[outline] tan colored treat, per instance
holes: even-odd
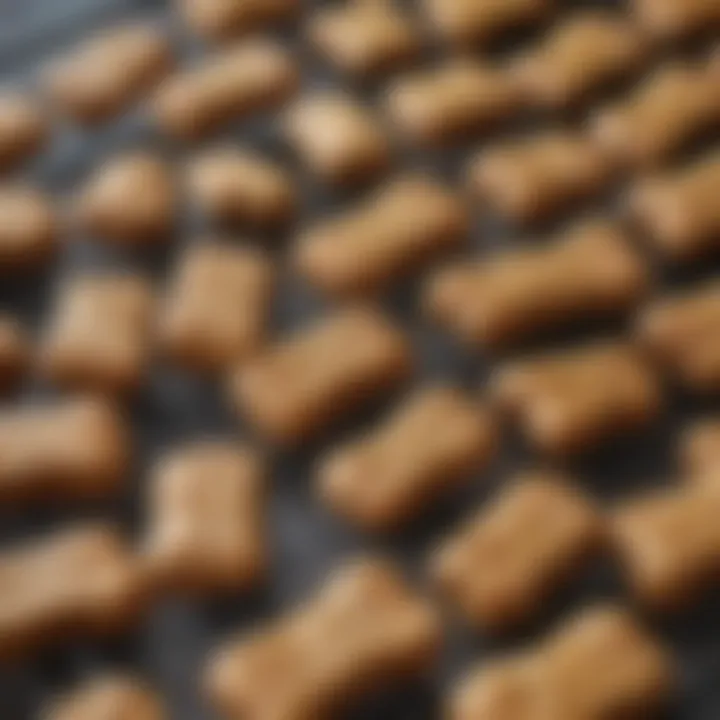
[[[565,455],[589,450],[612,438],[621,437],[645,426],[660,414],[663,402],[660,385],[656,376],[631,346],[622,343],[597,341],[587,345],[510,363],[498,371],[493,384],[494,395],[501,408],[513,418],[533,445],[543,452],[552,455]]]
[[[484,507],[443,545],[432,559],[431,571],[438,585],[471,623],[491,631],[505,630],[534,616],[553,592],[569,578],[600,545],[605,536],[602,519],[589,500],[573,488],[564,478],[536,472],[523,474],[488,507]]]
[[[264,342],[274,281],[274,273],[270,260],[262,253],[254,249],[237,247],[227,243],[208,240],[191,247],[181,256],[166,297],[160,319],[160,341],[168,355],[181,364],[194,369],[212,372],[227,369],[232,363],[246,359],[259,350]]]
[[[288,110],[284,120],[284,132],[289,142],[295,149],[305,165],[325,182],[333,184],[342,184],[368,180],[375,177],[387,169],[390,162],[390,148],[388,139],[380,123],[369,110],[353,99],[338,91],[320,91],[304,97]]]
[[[396,279],[445,251],[457,247],[466,240],[469,223],[468,211],[462,200],[439,183],[424,175],[406,175],[391,181],[355,208],[320,222],[299,236],[293,252],[293,262],[298,271],[324,292],[335,296],[349,296],[380,290]]]
[[[288,616],[253,634],[231,642],[211,660],[206,675],[207,692],[223,716],[229,718],[247,717],[256,720],[323,720],[380,688],[410,679],[426,672],[435,661],[440,643],[440,622],[435,610],[428,602],[414,596],[393,567],[383,560],[354,561],[337,571],[315,597]]]
[[[0,314],[0,394],[5,394],[16,389],[28,368],[31,356],[31,345],[27,332],[17,319],[9,315]]]
[[[495,350],[515,345],[533,336],[595,318],[619,315],[637,305],[650,286],[649,268],[618,227],[605,221],[585,221],[544,246],[506,251],[478,261],[457,263],[436,273],[427,286],[423,300],[428,314],[465,341]]]
[[[685,168],[642,180],[636,186],[630,196],[630,210],[636,220],[646,233],[652,246],[669,261],[676,262],[692,261],[718,252],[720,248],[720,205],[717,201],[720,190],[720,152],[706,156]]]
[[[391,85],[387,93],[387,108],[402,137],[408,136],[412,141],[426,145],[452,144],[486,132],[512,117],[521,107],[519,88],[507,72],[473,60],[463,59],[449,61],[437,68],[417,71],[401,78]]]
[[[711,67],[675,63],[659,70],[642,83],[629,97],[602,111],[593,120],[592,133],[601,147],[615,161],[636,168],[646,168],[660,165],[674,156],[691,142],[720,124],[720,86],[717,73]]]
[[[99,124],[113,119],[131,107],[169,73],[174,64],[173,53],[168,39],[157,29],[148,25],[132,24],[104,31],[75,49],[65,58],[55,59],[44,74],[44,85],[51,102],[75,121],[87,125]]]
[[[202,63],[171,78],[161,85],[154,98],[153,108],[157,123],[169,135],[184,140],[197,140],[215,132],[232,121],[242,120],[254,114],[272,110],[285,102],[297,90],[298,78],[297,61],[280,45],[267,39],[250,39],[236,44],[218,54],[208,56]]]
[[[457,45],[485,45],[515,29],[539,24],[550,15],[553,4],[552,0],[423,0],[423,6],[427,18],[434,28],[435,32],[448,42]]]
[[[553,28],[534,49],[521,56],[514,64],[515,74],[530,103],[543,108],[562,109],[587,101],[595,93],[628,78],[639,70],[647,56],[647,47],[639,30],[621,14],[598,10],[585,10],[576,13]]]
[[[296,14],[300,6],[300,0],[180,0],[179,5],[186,21],[191,28],[201,36],[215,40],[225,40],[292,19]]]
[[[652,36],[664,40],[674,40],[709,32],[720,28],[720,2],[716,0],[632,0],[631,7],[635,17],[644,30]]]
[[[55,208],[48,197],[38,190],[24,186],[9,186],[0,187],[0,273],[7,275],[22,271],[32,270],[43,264],[54,255],[60,233],[59,222]]]
[[[0,415],[0,502],[93,499],[115,495],[123,481],[130,462],[131,449],[129,433],[122,418],[110,405],[95,399],[81,398],[58,401],[49,404],[6,409]]]
[[[244,590],[255,585],[261,579],[266,563],[264,528],[264,470],[262,461],[249,451],[237,448],[235,443],[204,441],[168,453],[157,463],[152,476],[149,497],[149,524],[144,543],[143,557],[151,576],[159,587],[207,593]]]
[[[631,588],[639,600],[654,608],[671,610],[694,601],[706,588],[714,583],[720,571],[720,525],[718,521],[720,510],[720,493],[713,483],[697,483],[694,485],[662,490],[620,505],[613,518],[613,534],[617,550]]]
[[[472,474],[485,468],[493,457],[496,446],[496,431],[488,412],[450,386],[436,385],[415,392],[386,418],[378,427],[334,450],[321,461],[318,473],[318,490],[324,501],[337,512],[368,530],[385,530],[394,528],[423,512],[439,497],[467,481]]]
[[[77,199],[75,210],[76,219],[82,230],[107,241],[132,247],[155,246],[168,241],[172,233],[178,201],[176,194],[175,181],[170,168],[162,160],[147,153],[133,152],[107,161],[96,170]]]
[[[41,716],[42,720],[165,720],[168,716],[158,696],[141,681],[134,678],[120,675],[104,675],[90,680],[52,703]]]
[[[524,224],[550,219],[605,190],[614,176],[614,169],[602,152],[590,139],[569,131],[548,131],[542,134],[493,146],[484,151],[471,162],[469,170],[469,185],[475,195],[497,212],[515,222]]]
[[[340,6],[323,8],[314,13],[308,21],[306,32],[309,40],[316,50],[344,73],[352,77],[364,79],[369,76],[387,73],[405,65],[419,54],[422,44],[419,28],[409,15],[391,2],[369,0],[349,0]]]
[[[14,657],[69,637],[103,634],[118,630],[136,617],[143,603],[145,593],[138,565],[120,536],[112,526],[101,524],[83,524],[68,527],[3,550],[0,554],[0,658]]]
[[[653,718],[670,699],[674,689],[676,669],[667,651],[624,609],[607,604],[586,609],[573,616],[535,646],[515,656],[486,664],[470,673],[459,685],[451,697],[447,714],[448,720],[604,720],[611,718]]]
[[[48,124],[38,104],[32,98],[10,91],[4,91],[0,96],[0,171],[12,170],[38,152],[47,139],[49,134]]]
[[[214,221],[236,225],[242,225],[260,229],[274,229],[284,225],[295,215],[298,203],[296,190],[288,173],[282,167],[259,156],[252,151],[226,145],[203,151],[189,162],[185,170],[185,182],[189,193],[205,214]]]
[[[59,293],[40,353],[40,372],[58,386],[112,394],[123,394],[138,390],[142,384],[149,364],[153,305],[152,289],[144,277],[125,274],[108,274],[79,277],[67,281]]]
[[[277,442],[292,444],[316,436],[338,419],[372,398],[386,392],[407,377],[411,369],[412,358],[408,342],[396,327],[374,310],[361,307],[350,307],[336,312],[268,349],[234,371],[231,380],[231,393],[238,410],[247,414],[257,428]]]
[[[683,474],[693,480],[708,480],[713,476],[718,478],[717,482],[720,483],[720,419],[711,418],[698,421],[691,425],[682,433],[679,445],[680,464]]]

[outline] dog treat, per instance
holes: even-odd
[[[484,151],[472,161],[469,170],[470,187],[480,200],[504,216],[518,223],[527,223],[552,219],[575,204],[599,194],[608,186],[614,175],[614,169],[602,152],[590,139],[568,131],[550,131],[542,134],[494,146]]]
[[[464,59],[450,61],[435,69],[417,71],[399,79],[389,87],[386,100],[389,114],[402,136],[424,145],[438,145],[454,143],[486,132],[512,117],[520,108],[521,99],[518,86],[506,72],[476,61]]]
[[[161,341],[167,353],[179,363],[194,369],[209,371],[224,370],[234,362],[245,359],[257,351],[263,343],[269,314],[274,272],[269,259],[259,251],[210,240],[190,247],[181,257],[166,298],[160,320]]]
[[[118,675],[105,675],[89,681],[65,695],[51,705],[41,716],[41,720],[164,720],[167,716],[159,697],[141,681],[133,677]]]
[[[86,125],[100,124],[115,118],[139,100],[169,73],[174,63],[172,50],[168,39],[157,29],[148,25],[133,24],[102,32],[75,50],[65,58],[55,59],[44,75],[43,83],[51,102],[76,122]]]
[[[39,364],[42,375],[59,386],[111,394],[122,394],[138,390],[142,383],[150,360],[150,345],[153,310],[153,297],[151,288],[144,278],[126,274],[85,275],[68,280],[60,292],[41,349]]]
[[[550,14],[553,4],[551,0],[424,0],[423,5],[427,18],[437,34],[449,43],[462,46],[473,45],[486,45],[517,28],[533,26],[540,23]]]
[[[394,568],[383,560],[354,561],[336,572],[316,596],[290,615],[251,636],[232,641],[211,660],[206,675],[207,692],[225,718],[240,718],[298,720],[321,720],[380,688],[408,680],[426,672],[434,662],[440,645],[440,623],[436,612],[428,602],[414,596]]]
[[[77,200],[75,210],[76,220],[83,231],[107,241],[132,247],[152,246],[169,241],[172,233],[178,201],[176,195],[175,181],[170,168],[161,159],[146,153],[134,152],[108,160],[92,176]]]
[[[459,263],[437,272],[427,285],[424,301],[428,314],[465,341],[495,350],[518,344],[531,337],[593,318],[619,315],[635,306],[645,294],[649,286],[649,271],[641,256],[634,251],[621,229],[606,221],[584,221],[545,246],[506,251],[480,261]]]
[[[139,613],[145,592],[137,563],[123,540],[112,526],[92,523],[68,527],[3,550],[0,555],[0,658],[15,657],[67,637],[104,634],[120,629]]]
[[[406,64],[419,54],[422,44],[420,34],[415,22],[404,12],[390,2],[378,2],[363,0],[349,0],[340,6],[323,8],[315,13],[309,20],[306,32],[309,40],[318,53],[327,58],[331,63],[348,76],[361,79],[392,71]]]
[[[159,126],[168,134],[183,140],[197,140],[214,132],[231,122],[245,119],[249,116],[276,108],[287,100],[295,91],[298,85],[297,63],[281,45],[265,39],[249,39],[208,58],[199,65],[166,80],[159,88],[154,99],[154,113]]]
[[[26,331],[15,317],[0,313],[0,396],[16,389],[27,369],[30,361],[31,353],[30,341]]]
[[[318,476],[319,492],[329,506],[352,521],[370,530],[391,529],[416,516],[428,507],[440,496],[468,480],[472,474],[485,468],[493,456],[496,444],[496,432],[488,412],[450,386],[437,385],[418,391],[403,403],[377,428],[331,452],[320,465]]]
[[[99,400],[82,398],[57,401],[47,404],[4,409],[0,416],[0,502],[69,499],[74,500],[92,499],[111,496],[119,489],[129,466],[131,451],[129,434],[122,419],[112,407]]]
[[[717,30],[720,26],[720,2],[716,0],[633,0],[630,4],[635,17],[643,29],[652,36],[662,40],[676,40]]]
[[[717,72],[707,66],[675,63],[658,71],[643,83],[630,97],[615,104],[595,117],[592,124],[592,132],[598,143],[613,160],[637,168],[645,168],[657,166],[672,158],[692,141],[720,125],[720,85]]]
[[[12,91],[3,91],[0,95],[0,172],[12,170],[38,152],[47,139],[49,134],[48,125],[39,105],[30,98]]]
[[[300,6],[300,0],[181,0],[180,5],[183,16],[190,27],[201,36],[214,40],[225,40],[292,19]]]
[[[662,403],[661,388],[655,375],[632,346],[613,342],[595,342],[584,346],[511,363],[500,369],[493,384],[493,391],[498,404],[520,427],[531,443],[545,454],[564,455],[588,450],[611,438],[621,437],[646,425],[660,414]]]
[[[720,510],[720,493],[714,484],[698,482],[694,485],[662,490],[623,504],[616,510],[612,523],[614,541],[628,581],[637,598],[651,607],[663,610],[673,610],[694,601],[708,586],[714,583],[720,570],[720,526],[717,521]]]
[[[717,200],[720,189],[720,154],[715,153],[687,167],[640,181],[631,194],[630,209],[637,222],[645,232],[651,245],[669,261],[678,262],[693,261],[720,251],[720,204]]]
[[[286,225],[295,214],[298,204],[296,191],[289,175],[282,167],[259,156],[251,151],[227,145],[203,151],[186,165],[185,180],[190,196],[195,200],[204,214],[214,221],[227,224],[246,226],[256,229],[271,230]]]
[[[412,362],[410,348],[404,336],[379,313],[369,308],[351,307],[339,311],[271,347],[237,369],[231,379],[231,393],[238,409],[247,414],[258,429],[275,441],[290,444],[316,436],[335,421],[370,399],[386,392],[408,376]]]
[[[49,197],[37,190],[30,187],[19,185],[8,186],[0,187],[0,273],[7,275],[22,271],[32,270],[43,264],[54,255],[60,233],[59,222],[56,211]]]
[[[720,483],[720,418],[710,418],[698,421],[689,426],[682,434],[679,445],[680,464],[684,475],[694,480],[701,480],[715,475]]]
[[[562,719],[605,720],[611,718],[652,718],[669,701],[674,689],[676,669],[667,651],[624,609],[609,605],[599,605],[584,610],[567,620],[531,649],[481,666],[460,683],[450,699],[447,720],[519,720]]]
[[[458,246],[465,241],[469,223],[468,212],[462,200],[439,183],[424,175],[406,175],[390,182],[357,207],[332,218],[323,220],[300,236],[294,250],[294,263],[298,270],[316,286],[330,295],[345,296],[378,290],[433,257]]]
[[[237,448],[234,442],[204,441],[171,452],[159,461],[153,474],[149,497],[149,529],[145,539],[143,556],[151,576],[159,586],[175,589],[202,592],[243,590],[255,585],[262,576],[265,565],[265,543],[263,525],[263,498],[264,472],[261,461],[251,453]]]
[[[550,594],[571,575],[592,552],[597,550],[603,539],[604,529],[601,517],[589,501],[562,478],[542,473],[525,473],[490,505],[479,512],[453,537],[440,547],[432,562],[432,572],[441,589],[473,624],[494,631],[507,629],[534,616]]]
[[[597,10],[587,10],[576,14],[554,27],[535,49],[521,56],[513,65],[514,73],[530,104],[544,108],[559,109],[575,106],[589,99],[593,94],[627,78],[638,71],[647,56],[647,47],[638,28],[621,15]]]
[[[325,182],[343,184],[372,178],[386,170],[390,162],[390,148],[388,140],[379,121],[368,110],[351,98],[338,91],[321,91],[304,97],[288,110],[284,120],[284,129],[287,139],[310,170]]]

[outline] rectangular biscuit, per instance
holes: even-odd
[[[630,5],[633,15],[642,28],[652,37],[660,40],[673,41],[711,32],[720,28],[720,3],[716,0],[631,0]]]
[[[709,481],[713,478],[717,477],[720,483],[720,418],[707,418],[695,422],[685,429],[680,436],[678,452],[681,470],[684,476],[694,481]]]
[[[46,142],[50,134],[49,124],[38,102],[30,96],[14,90],[3,90],[0,94],[0,173],[8,172],[13,170],[36,154]]]
[[[483,470],[493,457],[496,444],[496,433],[489,413],[475,401],[449,385],[432,385],[413,393],[375,428],[331,451],[319,464],[317,480],[319,494],[330,507],[351,521],[369,530],[387,530],[403,524],[427,509],[437,498],[469,480],[473,473]]]

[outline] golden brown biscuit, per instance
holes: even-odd
[[[12,170],[38,152],[47,140],[49,133],[48,123],[38,103],[32,98],[14,91],[3,91],[0,95],[0,172]]]
[[[720,2],[716,0],[631,0],[630,5],[634,16],[643,29],[650,35],[661,40],[677,40],[700,34],[711,32],[720,28]]]

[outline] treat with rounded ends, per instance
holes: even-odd
[[[0,188],[0,274],[10,274],[37,269],[53,256],[57,248],[60,231],[58,215],[49,197],[38,190],[23,185],[7,185]]]
[[[344,4],[334,7],[321,8],[310,17],[306,30],[309,41],[317,51],[348,76],[362,79],[382,73],[387,73],[405,65],[419,54],[422,44],[419,29],[414,20],[391,1],[347,0]]]
[[[545,602],[603,543],[605,530],[602,518],[589,499],[573,488],[565,478],[545,473],[529,472],[521,475],[488,506],[483,508],[449,539],[442,544],[432,559],[431,572],[440,588],[472,624],[490,631],[503,631],[522,623],[537,614]]]
[[[639,169],[657,166],[671,159],[691,142],[720,125],[720,84],[717,71],[709,66],[684,63],[674,63],[657,71],[647,79],[628,97],[601,111],[592,121],[591,131],[599,146],[616,162]]]
[[[468,174],[470,189],[480,200],[505,217],[517,223],[528,223],[553,219],[566,210],[603,192],[614,177],[614,167],[592,140],[574,132],[554,130],[493,146],[482,152],[471,161]]]
[[[708,155],[688,166],[641,180],[633,189],[630,196],[630,211],[638,225],[643,229],[652,248],[657,250],[666,260],[679,263],[697,260],[720,252],[720,204],[717,200],[720,189],[720,152]]]
[[[703,481],[715,477],[714,482],[720,483],[720,418],[708,418],[696,422],[685,429],[680,437],[679,448],[680,464],[683,474],[691,480]]]
[[[84,275],[68,279],[61,288],[41,347],[39,360],[40,372],[53,383],[62,387],[120,395],[138,390],[143,383],[150,359],[150,348],[153,311],[153,294],[149,282],[143,277],[126,274]]]
[[[5,394],[16,389],[28,368],[31,356],[31,344],[27,332],[17,319],[9,315],[0,314],[0,394]]]
[[[439,497],[469,480],[472,474],[485,468],[493,457],[496,446],[496,431],[489,413],[456,389],[446,385],[434,385],[415,392],[396,409],[378,427],[330,452],[321,462],[318,472],[318,491],[325,502],[333,509],[353,522],[371,531],[393,529],[422,513]]]
[[[203,213],[213,221],[225,224],[248,226],[254,229],[272,230],[285,225],[295,215],[298,203],[296,190],[289,175],[285,169],[249,150],[228,145],[213,148],[201,152],[189,161],[185,168],[185,184],[189,195],[197,204]]]
[[[562,109],[575,106],[588,100],[596,93],[630,77],[638,71],[646,58],[648,48],[639,30],[621,14],[598,10],[584,10],[570,16],[552,29],[535,48],[524,54],[513,63],[514,74],[531,105],[551,109]]]
[[[666,649],[640,625],[626,609],[610,605],[598,605],[583,610],[564,622],[536,645],[514,655],[486,664],[468,674],[452,694],[446,717],[450,720],[595,720],[655,717],[671,699],[676,681],[676,668]]]
[[[386,96],[387,110],[402,136],[424,145],[441,145],[457,143],[485,132],[510,119],[521,108],[521,98],[518,86],[507,72],[477,61],[457,58],[430,70],[416,71],[400,78],[389,87]]]
[[[653,608],[661,610],[675,610],[697,600],[704,590],[716,582],[720,568],[720,525],[718,521],[720,510],[720,493],[716,484],[698,482],[693,485],[661,490],[630,501],[626,501],[617,508],[612,519],[612,530],[615,546],[629,584],[637,599]]]
[[[201,36],[214,40],[225,40],[258,30],[294,18],[300,6],[300,0],[180,0],[179,4],[183,15],[188,25]]]
[[[90,398],[74,398],[44,404],[5,409],[0,415],[0,503],[64,500],[84,500],[112,496],[119,490],[129,465],[131,452],[130,435],[125,423],[116,410],[103,401]]]
[[[153,584],[160,588],[209,594],[245,590],[257,584],[262,577],[266,562],[264,523],[264,470],[262,461],[250,451],[238,448],[235,443],[216,441],[203,441],[168,452],[156,465],[152,475],[149,496],[149,525],[144,540],[142,556]]]
[[[175,214],[178,204],[175,183],[170,167],[158,157],[143,152],[134,152],[108,160],[96,170],[80,194],[75,207],[76,220],[83,231],[106,241],[131,247],[155,246],[170,239],[175,221]]]
[[[113,526],[96,523],[87,523],[67,527],[4,549],[0,554],[0,658],[13,658],[69,637],[102,635],[120,630],[137,617],[145,601],[145,589],[137,560]]]
[[[159,325],[160,342],[168,355],[180,364],[193,369],[212,372],[224,370],[234,363],[245,359],[257,352],[264,342],[274,281],[274,272],[269,258],[255,249],[238,247],[228,243],[209,240],[190,246],[180,258],[165,299]]]
[[[157,28],[144,24],[131,24],[103,31],[71,52],[67,57],[54,60],[45,73],[44,85],[51,102],[65,114],[78,123],[92,125],[110,121],[128,109],[170,72],[174,63],[173,54],[169,41]]]
[[[289,109],[284,118],[284,131],[289,143],[294,147],[303,162],[311,171],[325,182],[332,184],[343,184],[370,180],[386,170],[390,162],[390,148],[388,139],[378,119],[357,101],[339,91],[318,91],[305,96]]]
[[[630,5],[634,16],[642,28],[650,35],[661,40],[679,40],[720,29],[720,2],[716,0],[631,0]]]
[[[293,262],[298,271],[324,292],[336,296],[350,296],[381,290],[394,280],[443,252],[457,247],[466,240],[469,223],[469,213],[462,200],[443,185],[427,176],[417,174],[401,176],[389,182],[355,208],[320,222],[307,230],[299,237],[293,252]]]
[[[266,39],[247,39],[207,58],[200,64],[166,80],[158,89],[153,101],[153,111],[160,128],[168,134],[182,140],[197,140],[219,130],[230,122],[245,119],[254,114],[272,110],[283,104],[296,91],[299,81],[297,63],[281,45]]]
[[[49,132],[48,124],[37,102],[29,97],[13,91],[3,91],[0,95],[0,172],[12,170],[38,152],[47,139]]]
[[[210,661],[206,676],[206,691],[224,718],[248,717],[257,720],[324,720],[381,688],[415,678],[429,670],[438,655],[441,630],[437,613],[430,603],[414,595],[392,565],[382,560],[367,559],[354,561],[336,571],[317,594],[300,608],[266,628],[228,643]]]
[[[231,395],[239,412],[247,414],[254,425],[264,434],[279,443],[292,444],[309,439],[321,433],[332,423],[373,398],[388,391],[408,376],[412,362],[409,344],[399,330],[377,311],[366,307],[349,307],[324,318],[264,351],[246,363],[241,363],[231,376]]]
[[[168,717],[160,698],[140,680],[133,677],[113,674],[93,678],[60,697],[48,706],[41,715],[41,720],[164,720]]]
[[[640,254],[635,251],[620,228],[607,221],[583,221],[556,239],[542,246],[505,251],[474,262],[459,262],[437,272],[428,283],[424,296],[424,303],[428,314],[463,340],[492,350],[506,348],[543,333],[595,318],[620,315],[634,307],[647,292],[649,285],[649,269]]]
[[[436,33],[449,43],[462,46],[473,45],[486,45],[513,30],[538,24],[550,15],[555,0],[424,0],[422,5],[426,16]]]
[[[595,342],[591,344],[517,361],[500,368],[494,379],[492,390],[497,403],[520,427],[532,445],[548,455],[566,455],[590,450],[613,438],[625,436],[646,426],[659,415],[663,405],[661,388],[657,377],[632,346],[618,342]]]

